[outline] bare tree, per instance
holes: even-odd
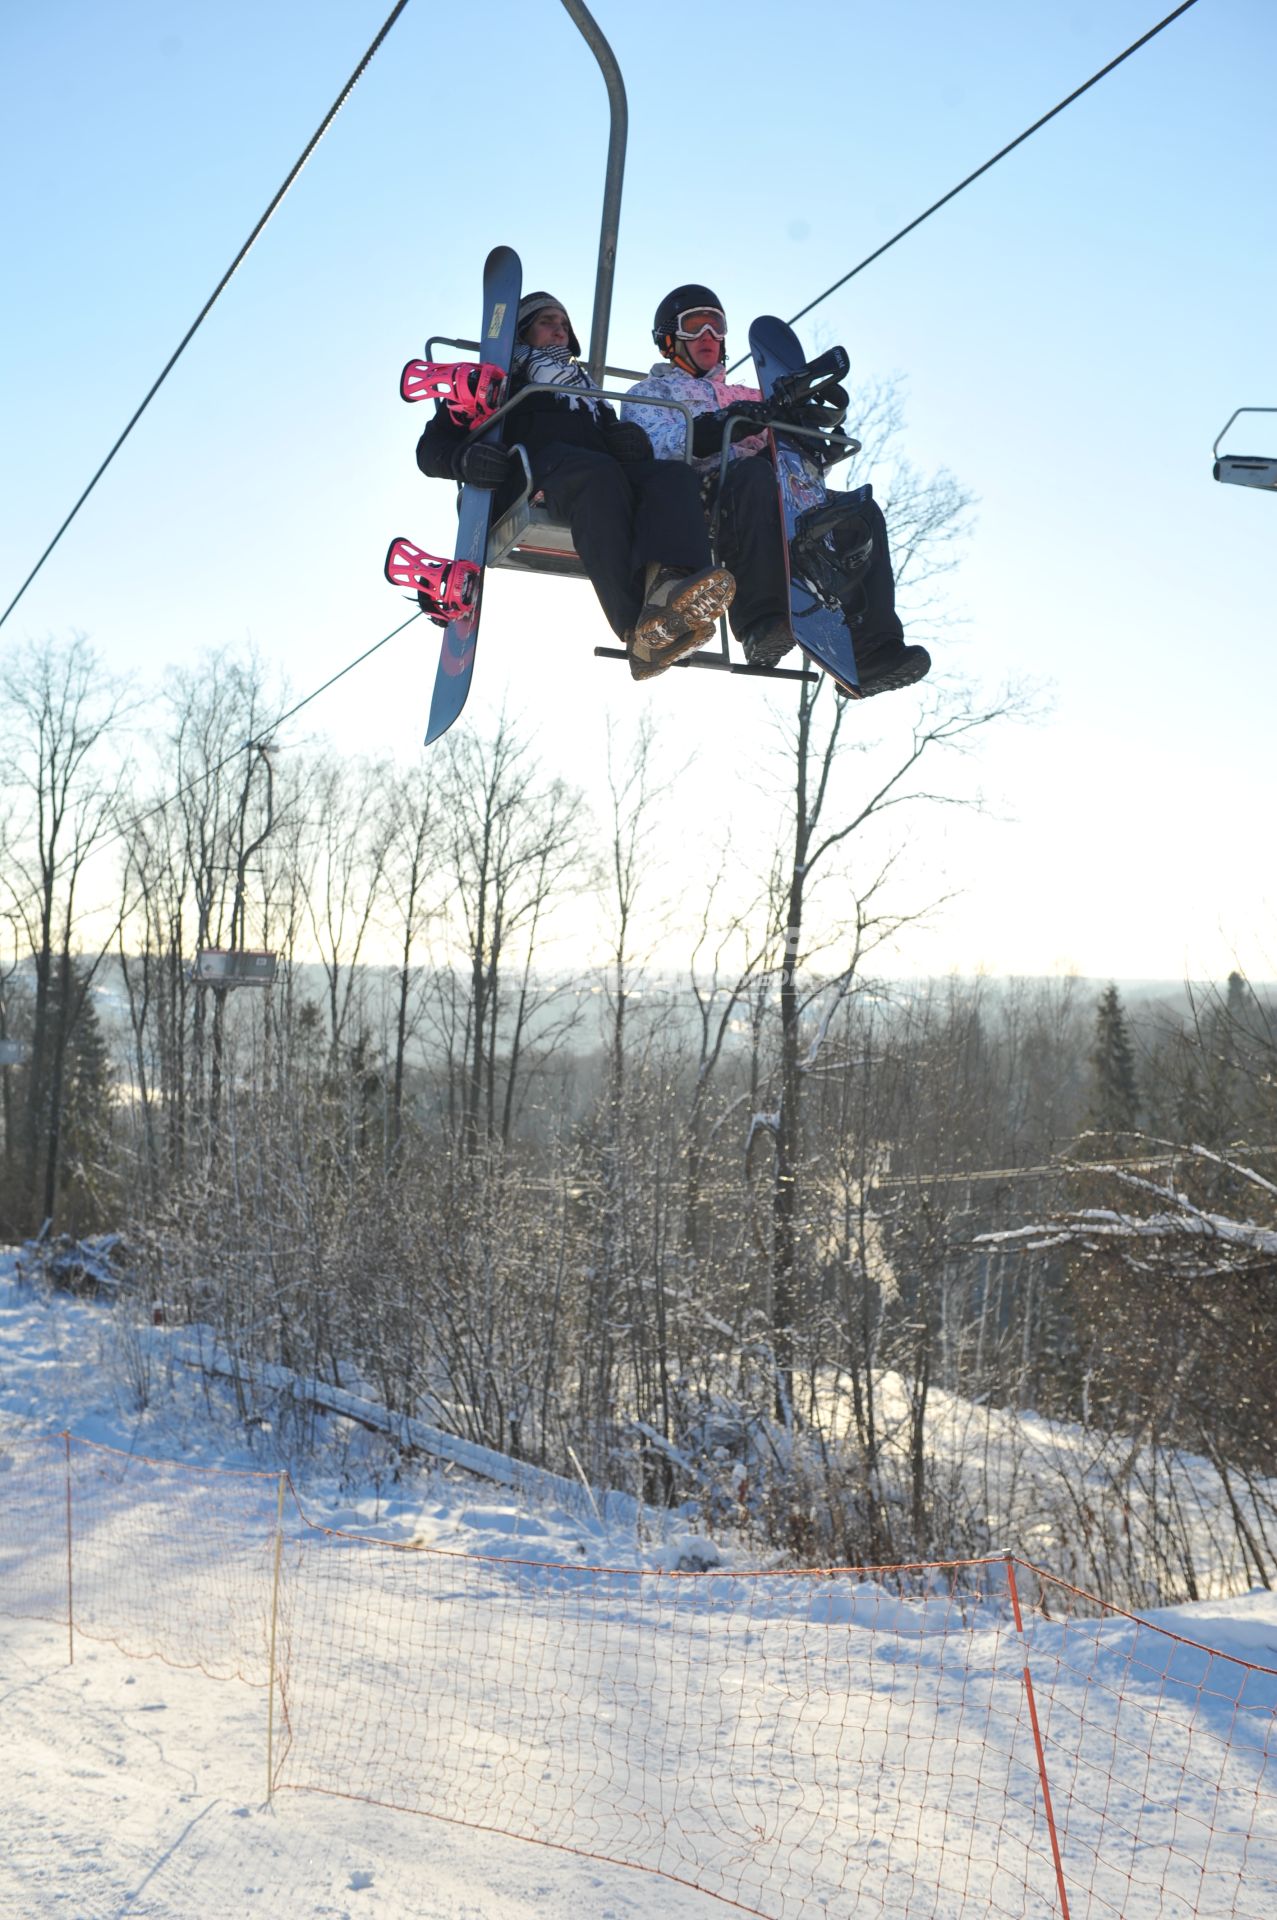
[[[335,1072],[340,1052],[356,1043],[351,1024],[362,1017],[361,994],[365,945],[376,924],[388,852],[394,829],[393,817],[386,803],[385,768],[327,756],[311,769],[305,784],[315,864],[305,883],[310,935],[320,958],[326,981],[330,1066]]]
[[[594,1455],[606,1445],[605,1430],[614,1399],[618,1326],[627,1330],[633,1396],[639,1410],[667,1438],[670,1415],[666,1295],[661,1261],[652,1258],[649,1231],[654,1196],[644,1176],[650,1171],[651,1143],[642,1130],[643,1093],[630,1076],[632,998],[643,976],[636,952],[639,899],[651,877],[655,804],[664,784],[655,763],[653,727],[647,717],[640,724],[628,757],[619,765],[611,732],[608,741],[608,831],[606,900],[610,924],[610,947],[604,983],[611,1014],[603,1090],[591,1157],[597,1167],[597,1201],[592,1210],[595,1229],[585,1313],[584,1401],[593,1429]]]
[[[779,1051],[767,1109],[755,1112],[746,1140],[746,1175],[755,1168],[762,1139],[771,1140],[770,1307],[778,1406],[788,1418],[793,1402],[794,1328],[798,1310],[804,1083],[819,1067],[837,1009],[855,989],[869,955],[920,916],[918,909],[893,905],[899,844],[859,862],[860,878],[849,864],[853,847],[869,838],[867,829],[900,810],[954,803],[955,795],[928,791],[918,783],[921,764],[970,744],[973,736],[1022,707],[1023,697],[1006,693],[983,705],[966,693],[936,695],[923,708],[906,752],[848,793],[844,779],[853,716],[862,712],[823,682],[800,685],[797,713],[789,744],[790,786],[786,843],[778,847],[772,876],[771,975],[778,978]],[[911,604],[913,629],[933,608],[936,581],[953,567],[971,502],[949,472],[922,478],[899,454],[902,406],[896,384],[887,382],[858,393],[855,404],[861,471],[874,470],[889,524],[897,589]],[[817,887],[835,877],[851,911],[827,916],[820,947],[811,938]],[[820,964],[821,946],[838,957]]]
[[[840,753],[851,704],[827,692],[823,680],[812,689],[802,684],[794,736],[790,844],[778,876],[773,968],[779,972],[779,1050],[774,1105],[758,1116],[747,1141],[747,1157],[763,1131],[772,1139],[771,1200],[772,1320],[779,1406],[792,1408],[795,1321],[799,1275],[798,1241],[803,1157],[803,1092],[808,1077],[819,1071],[835,1012],[857,985],[868,957],[939,903],[922,908],[892,905],[890,884],[896,877],[899,852],[895,846],[875,858],[867,877],[857,882],[843,860],[853,837],[894,811],[963,802],[917,783],[920,764],[945,751],[965,747],[976,734],[1024,709],[1022,697],[1009,692],[981,705],[967,695],[938,696],[916,721],[908,748],[867,791],[845,800],[839,783]],[[817,883],[835,871],[851,912],[839,917],[813,952],[804,952],[809,909]],[[834,967],[815,967],[823,948],[835,944],[842,952]],[[817,729],[822,700],[833,703],[821,732]]]
[[[757,1090],[756,1084],[729,1098],[711,1124],[708,1118],[710,1094],[733,1028],[750,995],[766,953],[766,933],[759,948],[751,948],[748,932],[749,913],[735,914],[721,930],[715,923],[718,880],[709,887],[695,935],[690,964],[690,985],[697,1012],[697,1064],[686,1115],[687,1162],[684,1207],[684,1243],[690,1251],[704,1253],[706,1221],[702,1204],[705,1167],[712,1140]],[[739,952],[735,967],[727,963],[731,947]]]
[[[461,1133],[471,1153],[500,1137],[503,1113],[512,1113],[511,1079],[517,1076],[519,1047],[533,1008],[530,960],[543,937],[547,914],[562,897],[573,872],[579,874],[582,857],[581,798],[561,780],[542,781],[538,767],[508,721],[502,718],[491,741],[483,742],[468,731],[449,735],[444,749],[443,816],[448,822],[446,855],[450,885],[449,909],[458,917],[467,960],[467,990],[458,1041],[461,1051],[459,1088]],[[497,1085],[510,962],[523,967],[514,1002],[504,1099],[498,1101]]]
[[[429,896],[441,859],[440,838],[442,826],[435,782],[428,766],[389,781],[385,798],[390,822],[386,850],[385,888],[388,911],[393,910],[393,928],[399,944],[394,988],[394,1042],[392,1052],[390,1139],[391,1165],[398,1169],[402,1141],[407,1048],[414,1031],[413,993],[420,966],[419,949],[429,918],[438,905]]]

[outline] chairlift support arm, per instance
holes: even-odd
[[[594,386],[600,386],[605,364],[615,266],[628,124],[628,105],[619,66],[609,44],[582,0],[561,0],[595,57],[607,86],[610,114],[610,124],[588,368]]]

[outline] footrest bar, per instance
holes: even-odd
[[[820,678],[820,674],[812,669],[785,668],[777,666],[768,667],[734,662],[719,654],[706,651],[688,653],[672,664],[675,668],[698,667],[702,669],[725,672],[737,676],[758,678],[770,681],[782,679],[813,682]],[[593,649],[594,656],[624,661],[629,658],[626,649],[597,646]]]

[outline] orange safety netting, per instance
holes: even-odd
[[[139,1459],[66,1438],[7,1447],[0,1524],[0,1611],[68,1623],[69,1652],[77,1633],[270,1689],[272,1786],[352,1796],[659,1872],[774,1920],[806,1914],[1156,1916],[1268,1916],[1277,1911],[1277,1672],[1219,1653],[1107,1605],[1012,1556],[904,1567],[768,1573],[671,1573],[471,1556],[387,1544],[311,1526],[280,1476],[219,1473]]]

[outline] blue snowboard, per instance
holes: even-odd
[[[425,741],[429,746],[457,720],[466,703],[472,678],[482,598],[483,575],[494,496],[492,490],[466,485],[461,492],[455,559],[476,564],[481,569],[473,597],[465,612],[445,624]],[[510,247],[498,246],[486,258],[483,279],[483,318],[479,346],[480,360],[509,372],[514,347],[522,277],[520,257]],[[479,433],[478,438],[500,441],[502,422]]]
[[[859,698],[859,685],[852,642],[840,606],[827,604],[795,575],[790,549],[803,515],[824,506],[828,498],[821,468],[807,450],[813,443],[795,434],[788,434],[782,422],[769,429],[777,474],[781,515],[785,532],[785,559],[790,588],[790,624],[796,643],[815,664],[827,671],[842,690]],[[808,360],[791,326],[775,316],[761,316],[750,326],[749,339],[758,384],[765,398],[771,398],[777,381],[802,369]]]

